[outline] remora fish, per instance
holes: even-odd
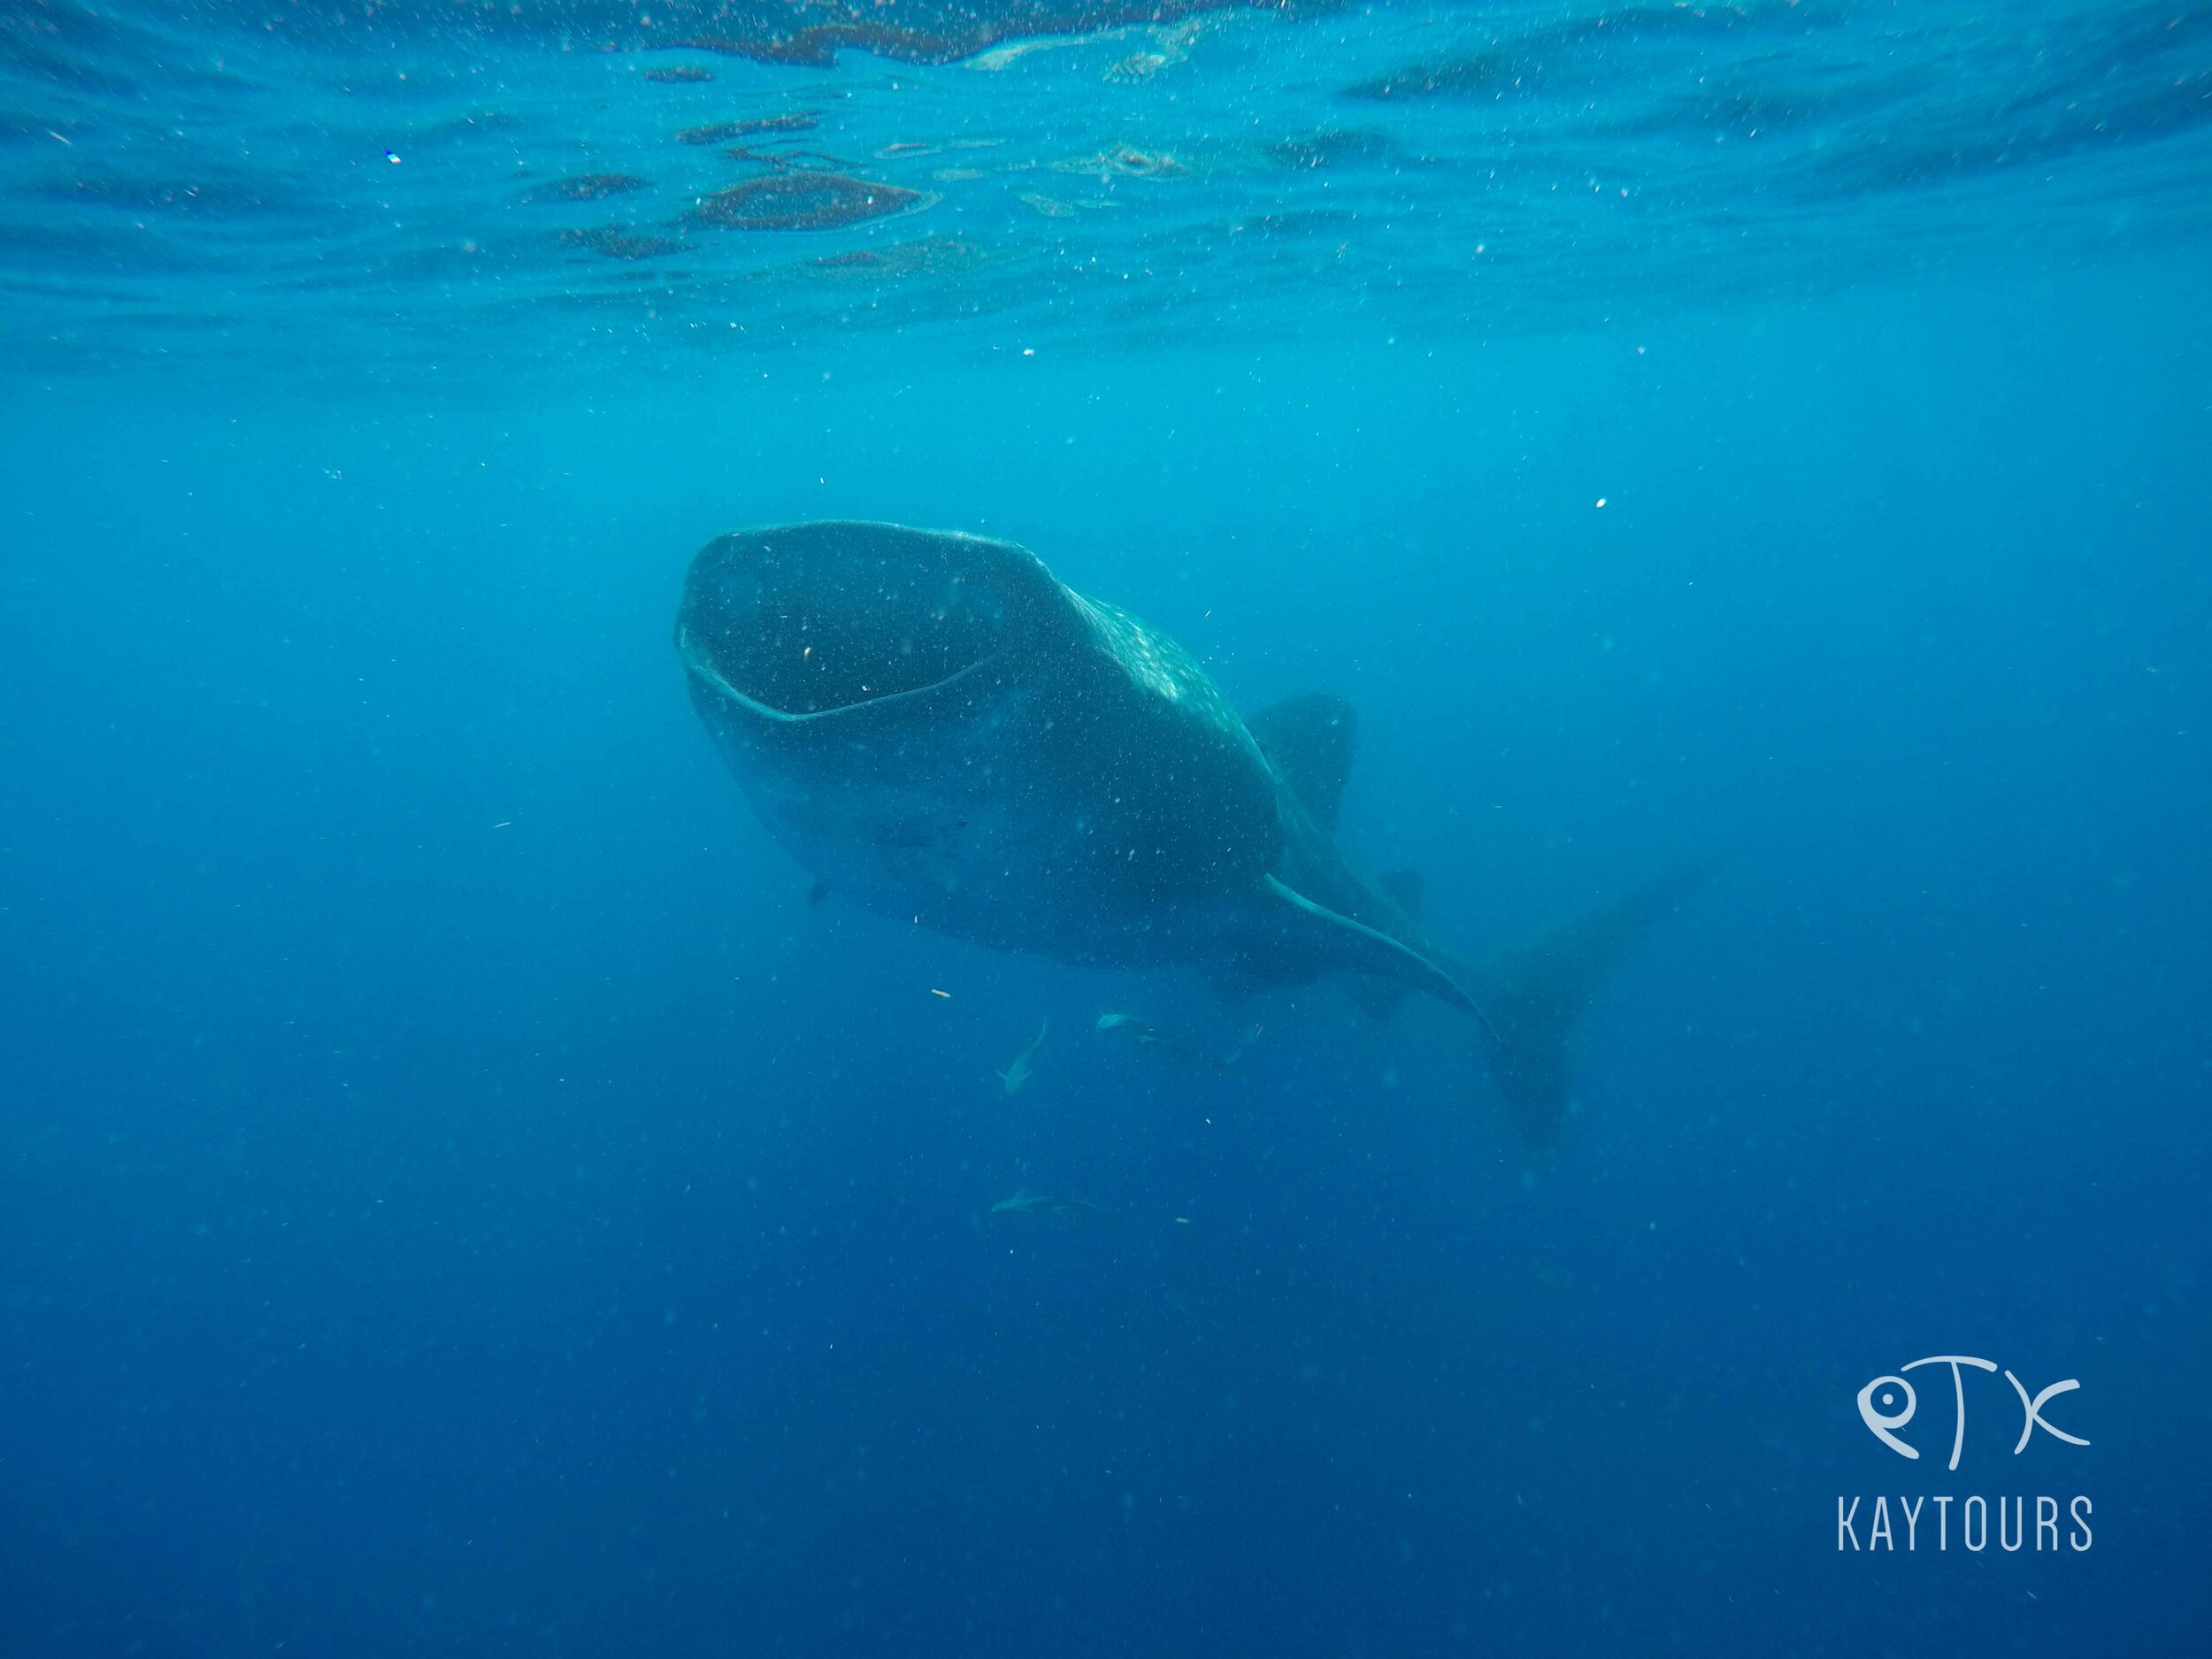
[[[1418,879],[1406,872],[1371,880],[1350,866],[1333,836],[1355,740],[1353,710],[1333,696],[1298,696],[1243,717],[1177,642],[1113,605],[1073,593],[1026,549],[1004,541],[872,523],[819,522],[739,532],[713,541],[693,558],[674,633],[695,708],[772,834],[820,882],[867,909],[987,946],[1103,966],[1196,965],[1227,995],[1349,972],[1379,1018],[1414,988],[1471,1014],[1486,1034],[1494,1073],[1524,1138],[1538,1146],[1555,1140],[1568,1104],[1566,1041],[1571,1021],[1629,943],[1716,866],[1710,859],[1672,873],[1605,909],[1478,965],[1448,956],[1418,923]]]
[[[1034,1073],[1035,1059],[1044,1042],[1050,1028],[1048,1019],[1042,1022],[1035,1038],[1004,1070],[997,1073],[1002,1081],[1005,1095],[1011,1097],[1025,1087]]]
[[[1118,1034],[1141,1045],[1151,1046],[1210,1064],[1225,1067],[1234,1064],[1259,1032],[1256,1027],[1225,1053],[1217,1054],[1198,1048],[1167,1034],[1133,1014],[1110,1011],[1100,1014],[1094,1028],[1102,1034]]]
[[[1032,1214],[1036,1213],[1064,1213],[1075,1208],[1106,1213],[1115,1213],[1111,1209],[1083,1199],[1032,1193],[1018,1187],[1013,1194],[993,1204],[991,1213]]]

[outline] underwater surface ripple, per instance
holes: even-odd
[[[1119,0],[1004,6],[595,5],[87,4],[41,0],[0,17],[0,280],[10,296],[0,353],[39,370],[253,349],[271,364],[328,368],[372,338],[380,373],[562,365],[593,342],[620,347],[631,366],[708,351],[820,346],[833,332],[918,326],[950,353],[1292,334],[1333,313],[1388,326],[1522,331],[2042,251],[2197,239],[2212,219],[2212,9],[2153,5],[1892,6],[1837,0],[1757,0],[1745,5],[1131,6]]]

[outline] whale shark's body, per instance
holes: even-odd
[[[1488,1035],[1495,1075],[1526,1139],[1552,1140],[1567,1104],[1564,1048],[1568,1023],[1632,937],[1705,873],[1698,865],[1480,967],[1455,960],[1420,926],[1417,881],[1404,872],[1371,881],[1347,861],[1333,833],[1356,734],[1349,706],[1325,695],[1297,697],[1243,718],[1182,647],[1116,607],[1075,594],[1025,549],[1003,541],[872,523],[822,522],[741,532],[713,541],[693,559],[675,631],[695,707],[770,832],[819,882],[864,908],[990,947],[1102,966],[1194,965],[1229,995],[1350,972],[1371,1010],[1386,1015],[1407,989],[1420,989],[1474,1016]]]

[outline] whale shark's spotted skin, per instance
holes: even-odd
[[[1352,711],[1333,698],[1296,698],[1245,719],[1180,644],[1115,606],[1072,593],[1023,548],[980,538],[866,523],[827,522],[735,533],[710,544],[694,559],[675,632],[696,709],[767,828],[820,883],[867,909],[990,947],[1106,966],[1195,965],[1231,993],[1348,971],[1363,977],[1368,1006],[1384,1013],[1406,989],[1421,989],[1476,1016],[1491,1037],[1497,1076],[1528,1138],[1548,1139],[1565,1110],[1564,1030],[1599,976],[1642,925],[1704,872],[1701,865],[1483,969],[1455,963],[1428,938],[1407,903],[1351,868],[1332,833],[1352,740]]]

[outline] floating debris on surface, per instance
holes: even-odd
[[[1116,61],[1103,72],[1103,80],[1118,82],[1132,82],[1148,79],[1168,65],[1170,59],[1163,54],[1148,51],[1140,51]]]
[[[1266,155],[1285,166],[1312,170],[1348,164],[1373,163],[1386,159],[1394,153],[1394,144],[1386,134],[1366,130],[1341,130],[1325,129],[1279,141],[1266,147]]]
[[[818,112],[811,111],[798,111],[770,117],[757,118],[734,124],[739,134],[794,133],[815,130],[820,126]]]
[[[964,65],[970,69],[986,73],[1002,72],[1023,57],[1035,51],[1067,43],[1050,40],[1031,39],[995,47],[970,58]]]
[[[529,191],[526,199],[534,203],[595,201],[649,188],[652,181],[631,174],[595,173],[572,176],[541,184]]]
[[[1148,52],[1141,51],[1108,68],[1108,80],[1148,78],[1159,70],[1185,61],[1208,23],[1202,17],[1193,17],[1175,26],[1150,29],[1154,50]],[[1133,73],[1117,76],[1116,70],[1131,71],[1135,60],[1155,58],[1158,60]]]
[[[1100,33],[1040,29],[1033,37],[990,48],[966,59],[966,67],[987,73],[1002,72],[1025,57],[1038,51],[1079,50],[1102,42],[1141,39],[1148,44],[1107,66],[1102,77],[1110,81],[1146,80],[1164,67],[1184,61],[1204,27],[1204,19],[1191,18],[1173,26],[1148,25],[1115,28]]]
[[[692,84],[710,81],[714,79],[713,71],[695,65],[679,65],[649,69],[643,72],[641,78],[648,81],[664,84]]]
[[[836,170],[852,165],[840,157],[816,150],[787,150],[780,152],[762,150],[749,145],[733,145],[722,151],[726,158],[765,166],[779,173],[797,170]]]
[[[957,35],[882,24],[861,19],[804,26],[788,33],[745,35],[700,35],[682,43],[690,49],[741,57],[765,65],[833,68],[840,50],[848,47],[902,62],[941,65],[958,61],[1000,35],[1006,25],[994,26],[975,17]],[[1064,27],[1057,19],[1048,18],[1038,24],[1046,28]]]
[[[680,130],[675,135],[677,142],[695,147],[725,142],[739,138],[772,133],[793,133],[814,130],[819,126],[817,111],[806,111],[777,115],[699,125]]]
[[[626,260],[639,260],[659,257],[678,250],[685,245],[677,238],[649,233],[639,234],[617,226],[565,229],[558,234],[564,245],[583,249],[611,257]]]
[[[1370,102],[1386,102],[1417,98],[1497,96],[1525,89],[1525,83],[1533,83],[1533,73],[1524,75],[1523,66],[1502,53],[1485,52],[1464,58],[1414,64],[1343,88],[1341,96]]]
[[[1189,168],[1173,155],[1164,151],[1145,151],[1123,144],[1094,155],[1051,163],[1055,171],[1099,175],[1114,174],[1134,177],[1162,178],[1187,174]]]
[[[1188,172],[1188,168],[1173,155],[1164,152],[1144,152],[1127,146],[1121,146],[1107,152],[1104,159],[1116,171],[1137,177],[1164,177],[1180,175]]]
[[[939,199],[927,193],[826,172],[802,171],[775,173],[700,197],[687,217],[695,223],[741,230],[822,230],[925,208]]]
[[[875,248],[856,249],[809,260],[797,269],[813,275],[840,278],[901,278],[919,275],[950,275],[970,271],[987,263],[991,256],[977,245],[949,237],[930,237]]]
[[[22,188],[23,194],[49,201],[83,204],[134,211],[173,210],[218,218],[250,218],[287,205],[273,181],[214,175],[192,180],[97,177],[52,180]],[[388,151],[388,157],[396,162],[396,155]]]
[[[1057,219],[1069,219],[1076,216],[1076,209],[1068,204],[1053,197],[1034,192],[1024,192],[1018,196],[1021,202],[1042,216]]]

